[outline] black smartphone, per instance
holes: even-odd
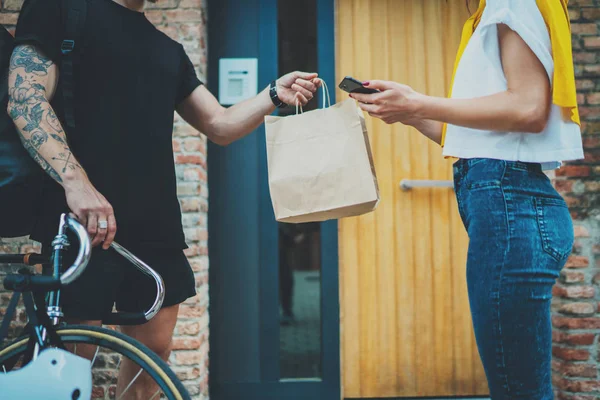
[[[347,76],[339,83],[339,88],[349,93],[354,93],[369,94],[378,93],[379,90],[366,87],[359,81],[351,77]]]

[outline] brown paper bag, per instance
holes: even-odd
[[[377,206],[380,199],[376,175],[363,113],[351,98],[333,106],[286,117],[267,116],[265,119],[269,186],[276,219],[281,222],[295,223],[316,222],[360,215],[373,211]]]

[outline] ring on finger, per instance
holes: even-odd
[[[108,227],[108,221],[106,220],[102,220],[98,221],[98,228],[101,229],[107,229]]]

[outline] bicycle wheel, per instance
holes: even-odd
[[[68,325],[57,329],[57,333],[63,343],[72,348],[75,354],[77,344],[93,345],[97,347],[92,363],[92,375],[94,387],[92,399],[117,399],[115,394],[116,386],[116,374],[112,373],[118,368],[122,359],[126,357],[141,369],[131,381],[127,383],[126,388],[122,395],[126,394],[132,383],[144,372],[160,387],[149,400],[164,398],[171,400],[189,400],[190,396],[182,384],[167,364],[148,348],[137,341],[121,333],[104,328],[78,325]],[[0,373],[8,372],[22,364],[21,360],[26,359],[27,344],[29,336],[19,338],[0,349]]]

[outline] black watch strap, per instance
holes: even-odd
[[[276,81],[272,81],[270,85],[270,91],[269,89],[270,97],[274,105],[279,108],[283,108],[287,106],[286,104],[282,102],[278,96],[277,92]]]

